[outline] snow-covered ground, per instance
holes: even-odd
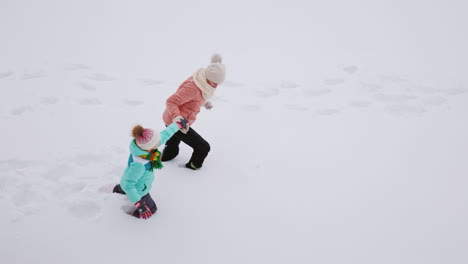
[[[0,145],[0,263],[128,263],[132,262],[183,263],[425,263],[468,263],[468,258],[468,74],[468,5],[466,1],[369,0],[353,1],[192,1],[180,2],[104,0],[59,1],[0,0],[0,119],[2,131]],[[137,123],[159,130],[165,128],[161,117],[168,96],[199,67],[206,66],[213,51],[222,53],[227,69],[227,82],[218,88],[212,111],[202,110],[194,127],[211,144],[212,149],[201,171],[193,171],[180,167],[190,158],[191,150],[183,145],[180,155],[157,172],[152,194],[160,210],[147,222],[126,215],[133,207],[126,197],[110,193],[126,166],[130,129]]]

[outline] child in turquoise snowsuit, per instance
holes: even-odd
[[[133,139],[130,144],[130,154],[127,167],[124,172],[119,184],[115,186],[113,192],[117,193],[126,194],[131,202],[135,204],[136,208],[133,214],[136,217],[146,219],[150,218],[157,210],[156,204],[149,193],[151,189],[154,178],[154,169],[162,169],[161,156],[158,147],[162,145],[176,133],[179,129],[188,127],[188,121],[181,117],[177,117],[172,124],[168,126],[160,133],[151,129],[145,128],[139,125],[135,126],[132,131]]]

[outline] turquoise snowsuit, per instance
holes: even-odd
[[[130,155],[128,165],[124,172],[120,182],[121,187],[125,192],[132,203],[135,203],[141,199],[144,195],[148,194],[151,189],[154,178],[154,174],[152,170],[150,170],[149,161],[141,158],[138,156],[149,154],[147,151],[141,149],[136,145],[135,140],[132,140],[130,144]],[[163,130],[160,134],[161,139],[158,147],[162,145],[176,133],[179,129],[178,124],[172,123]]]

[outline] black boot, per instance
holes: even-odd
[[[201,166],[197,166],[193,163],[195,162],[189,162],[185,165],[187,169],[188,168],[194,170],[198,170],[202,167]]]
[[[147,205],[154,216],[155,212],[156,214],[157,208],[156,204],[149,193],[147,194],[141,198],[141,201],[145,201],[146,205]],[[140,215],[138,209],[137,209],[133,212],[133,216],[139,218],[140,218]]]
[[[124,195],[126,194],[125,191],[123,191],[120,185],[121,184],[118,184],[114,187],[113,192],[114,193],[124,194]]]

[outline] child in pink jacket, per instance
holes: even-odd
[[[163,119],[166,125],[170,125],[177,116],[181,116],[188,120],[190,126],[185,129],[178,131],[171,139],[167,141],[161,157],[161,161],[167,161],[176,157],[179,152],[179,145],[181,141],[193,148],[192,156],[186,165],[187,168],[195,170],[200,169],[210,150],[210,146],[208,142],[199,135],[192,127],[201,108],[203,106],[207,109],[211,109],[213,105],[208,99],[212,97],[216,90],[217,86],[223,83],[225,79],[225,67],[222,63],[222,57],[218,54],[214,54],[211,58],[211,63],[205,68],[198,69],[194,74],[181,84],[176,92],[167,99],[166,104],[166,108],[163,114]]]

